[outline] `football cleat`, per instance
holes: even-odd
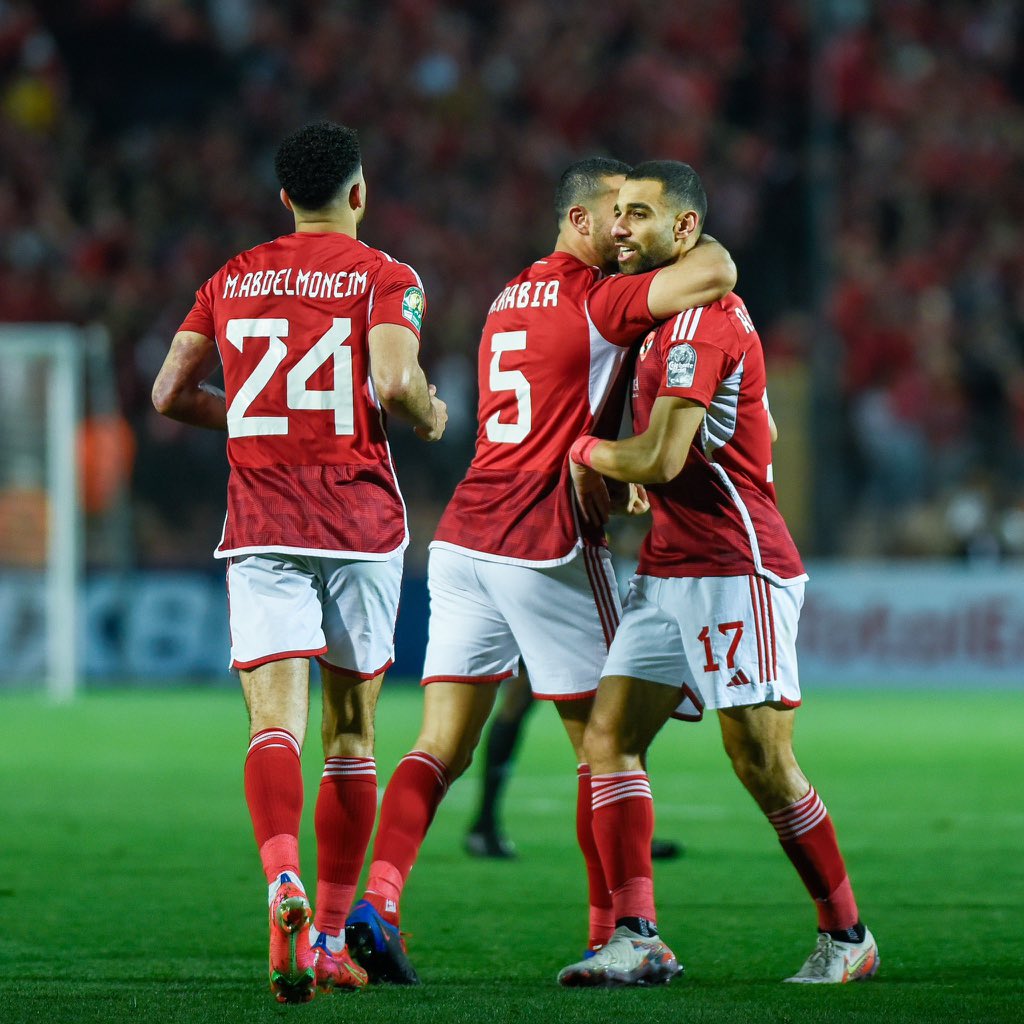
[[[860,943],[852,943],[833,939],[828,933],[819,933],[816,947],[796,975],[783,980],[791,983],[814,984],[839,984],[871,978],[877,972],[880,962],[877,944],[870,931],[866,930],[864,940]]]
[[[517,855],[515,844],[510,840],[494,831],[471,831],[465,836],[464,844],[466,852],[475,857],[499,859],[515,859]]]
[[[618,927],[609,942],[581,960],[562,969],[557,978],[559,984],[566,987],[618,987],[666,984],[683,971],[674,954],[658,937],[644,937],[625,927]]]
[[[366,971],[372,983],[383,982],[402,985],[419,985],[420,980],[407,955],[403,938],[398,928],[384,920],[373,905],[364,899],[356,904],[346,921],[346,941],[353,957]]]
[[[323,992],[352,992],[364,987],[368,982],[367,972],[352,960],[346,944],[338,950],[329,949],[327,933],[321,933],[315,937],[311,947],[313,953],[316,988]]]
[[[312,913],[306,894],[299,882],[286,873],[280,876],[278,888],[271,900],[269,909],[270,925],[269,967],[271,989],[280,1003],[302,1003],[310,1001],[315,995],[314,957],[309,944],[309,929]]]

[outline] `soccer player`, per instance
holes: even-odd
[[[646,484],[653,517],[620,626],[611,647],[583,744],[592,771],[593,833],[613,899],[616,934],[595,956],[563,968],[558,981],[568,986],[649,984],[668,981],[682,969],[657,933],[649,844],[653,826],[653,803],[642,759],[653,737],[673,712],[698,717],[706,707],[717,709],[725,747],[738,776],[766,816],[817,907],[817,947],[790,982],[839,983],[872,976],[879,963],[875,940],[862,923],[828,812],[796,762],[792,747],[793,718],[800,699],[795,644],[806,573],[774,499],[771,446],[774,430],[769,411],[762,346],[748,311],[735,293],[722,299],[672,318],[646,337],[640,348],[632,387],[634,436],[616,442],[583,435],[571,448],[572,473],[589,518],[601,518],[603,510],[589,499],[596,475]],[[694,246],[703,226],[707,199],[699,178],[687,164],[665,161],[636,166],[620,191],[614,230],[619,246],[619,266],[627,276],[643,274]]]
[[[630,346],[664,316],[723,296],[736,280],[731,258],[717,242],[701,246],[677,263],[649,275],[605,278],[603,269],[614,267],[615,249],[610,231],[616,194],[628,168],[620,162],[597,158],[576,163],[564,173],[555,197],[559,232],[554,252],[526,268],[497,294],[487,314],[479,352],[479,429],[474,459],[444,513],[431,548],[428,571],[431,611],[423,682],[425,686],[423,722],[414,749],[401,760],[385,791],[365,896],[349,917],[348,938],[352,951],[374,979],[415,984],[417,977],[404,951],[398,929],[401,893],[438,805],[454,779],[466,770],[501,681],[514,674],[522,658],[536,696],[554,702],[577,754],[579,786],[578,834],[587,865],[590,896],[590,946],[601,945],[613,931],[610,899],[590,833],[589,771],[581,756],[583,730],[619,610],[615,580],[601,528],[581,525],[574,507],[566,455],[580,430],[618,430],[623,402],[611,395]]]
[[[280,1002],[307,1002],[319,989],[354,989],[366,983],[366,974],[348,955],[343,932],[377,810],[373,720],[383,674],[390,664],[408,525],[385,434],[385,413],[407,420],[424,441],[438,440],[448,416],[417,362],[425,298],[415,270],[356,240],[367,202],[356,132],[327,122],[305,126],[281,143],[275,158],[281,201],[294,215],[295,231],[233,258],[200,288],[153,387],[156,409],[183,422],[226,431],[230,470],[226,522],[215,557],[227,559],[232,667],[238,669],[250,720],[250,742],[244,770],[245,793],[268,886],[271,987]],[[298,834],[303,800],[300,755],[307,723],[309,658],[319,659],[322,677],[324,769],[315,811],[318,875],[315,928],[310,930],[311,907],[299,874]],[[218,395],[202,383],[221,360],[226,395]]]

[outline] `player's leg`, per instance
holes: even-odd
[[[509,622],[521,652],[535,696],[555,702],[576,756],[577,772],[576,832],[588,880],[588,916],[587,949],[593,949],[607,941],[613,928],[611,898],[593,838],[589,767],[583,754],[582,736],[597,685],[621,611],[611,561],[607,551],[589,547],[565,565],[542,569],[507,566],[490,566],[485,571],[493,580],[499,608]]]
[[[651,849],[654,825],[653,801],[643,758],[652,740],[679,703],[678,688],[623,676],[603,677],[584,737],[584,752],[591,771],[592,833],[611,900],[612,935],[596,955],[562,969],[557,980],[568,987],[661,984],[682,971],[673,954],[659,937],[656,920]]]
[[[570,986],[642,985],[668,981],[682,970],[657,933],[651,850],[654,816],[650,786],[643,762],[650,743],[680,702],[680,682],[686,678],[677,625],[633,583],[627,609],[615,637],[584,736],[584,752],[591,771],[593,835],[611,897],[615,930],[608,944],[593,957],[568,966],[559,975],[559,983]]]
[[[500,822],[500,807],[506,788],[525,718],[535,703],[526,671],[522,670],[504,684],[501,702],[497,711],[492,717],[485,742],[480,803],[478,811],[465,839],[466,851],[475,856],[499,858],[515,858],[515,845],[505,837]]]
[[[317,558],[327,651],[320,659],[323,709],[321,729],[324,764],[315,812],[318,858],[318,877],[315,924],[312,933],[318,987],[327,990],[351,990],[367,983],[366,971],[351,960],[346,945],[346,922],[365,857],[377,810],[377,786],[374,750],[374,720],[383,674],[393,660],[395,623],[401,586],[402,557],[381,561]]]
[[[816,949],[798,974],[786,980],[809,983],[839,983],[870,977],[876,972],[879,961],[876,943],[862,922],[829,812],[797,763],[792,746],[794,708],[770,704],[719,710],[724,746],[737,775],[775,828],[783,848],[815,903],[818,919],[819,939]]]
[[[372,977],[404,983],[419,981],[405,955],[398,929],[401,895],[424,838],[449,785],[467,768],[495,699],[498,683],[512,675],[519,657],[504,619],[495,612],[478,580],[476,560],[455,552],[431,551],[428,576],[431,599],[431,616],[424,671],[424,712],[420,733],[412,750],[400,762],[390,779],[382,803],[365,896],[350,914],[348,932],[350,946]]]
[[[830,815],[797,763],[792,745],[795,710],[801,699],[796,650],[796,638],[804,586],[777,587],[758,577],[738,577],[693,584],[705,600],[696,619],[704,625],[692,645],[691,668],[703,663],[705,704],[718,709],[724,744],[736,773],[776,830],[783,847],[816,904],[820,934],[817,948],[793,981],[838,982],[873,975],[879,961],[874,941],[861,922]]]
[[[352,960],[346,947],[345,926],[362,869],[377,810],[377,784],[374,751],[374,715],[384,673],[366,679],[335,669],[321,661],[323,712],[321,730],[325,762],[315,810],[315,824],[317,839],[318,877],[312,938],[318,987],[325,990],[355,990],[367,982],[367,972]]]
[[[399,931],[402,893],[437,809],[453,781],[466,770],[496,697],[497,683],[468,684],[437,680],[425,687],[423,724],[413,749],[399,762],[385,790],[364,898],[357,904],[348,918],[347,939],[354,956],[369,973],[370,980],[413,985],[420,981],[407,956]]]
[[[399,763],[385,791],[365,896],[388,922],[398,925],[401,893],[438,807],[451,784],[468,766],[496,697],[497,683],[466,683],[435,680],[424,688],[424,710],[420,731],[413,748]]]
[[[250,742],[244,770],[244,787],[255,836],[267,881],[270,922],[270,977],[272,990],[280,1002],[303,1002],[313,997],[313,959],[308,934],[312,910],[299,875],[299,826],[304,798],[300,759],[308,715],[308,657],[322,653],[326,648],[320,622],[319,600],[314,578],[302,560],[259,554],[230,562],[228,569],[232,666],[238,669],[250,719]]]

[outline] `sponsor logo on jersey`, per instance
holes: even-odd
[[[410,287],[405,292],[402,303],[402,316],[414,325],[417,331],[421,330],[425,303],[423,291],[416,287]]]
[[[687,388],[692,386],[695,374],[697,355],[692,345],[685,343],[673,346],[668,353],[666,372],[666,382],[668,387],[677,388]]]
[[[640,359],[644,360],[653,344],[656,336],[656,330],[652,330],[645,338],[640,347],[639,352]]]

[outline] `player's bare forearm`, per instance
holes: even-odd
[[[570,454],[571,461],[590,468],[598,474],[618,481],[643,485],[665,483],[679,474],[683,467],[692,442],[706,411],[700,404],[690,400],[664,396],[655,400],[647,430],[638,435],[616,441],[582,438],[575,443]]]
[[[436,389],[427,383],[426,377],[418,362],[419,339],[410,329],[397,324],[377,324],[368,334],[371,374],[377,398],[388,413],[410,423],[419,437],[428,441],[438,440],[443,435],[447,420],[447,405],[436,396]]]
[[[152,399],[156,410],[171,419],[208,429],[227,430],[225,398],[222,391],[205,384],[205,379],[216,367],[218,359],[213,340],[193,332],[178,332],[153,386]]]
[[[412,425],[417,436],[426,441],[439,440],[443,434],[447,423],[447,406],[441,399],[437,398],[435,385],[427,385],[426,379],[421,370],[421,387],[414,387],[407,391],[390,395],[386,398],[381,398],[381,403],[389,414],[404,419]]]
[[[661,269],[653,278],[648,295],[648,302],[652,315],[660,319],[665,319],[689,308],[704,306],[721,298],[733,289],[737,280],[736,267],[729,253],[718,241],[706,235],[700,238],[694,247],[672,264]]]

